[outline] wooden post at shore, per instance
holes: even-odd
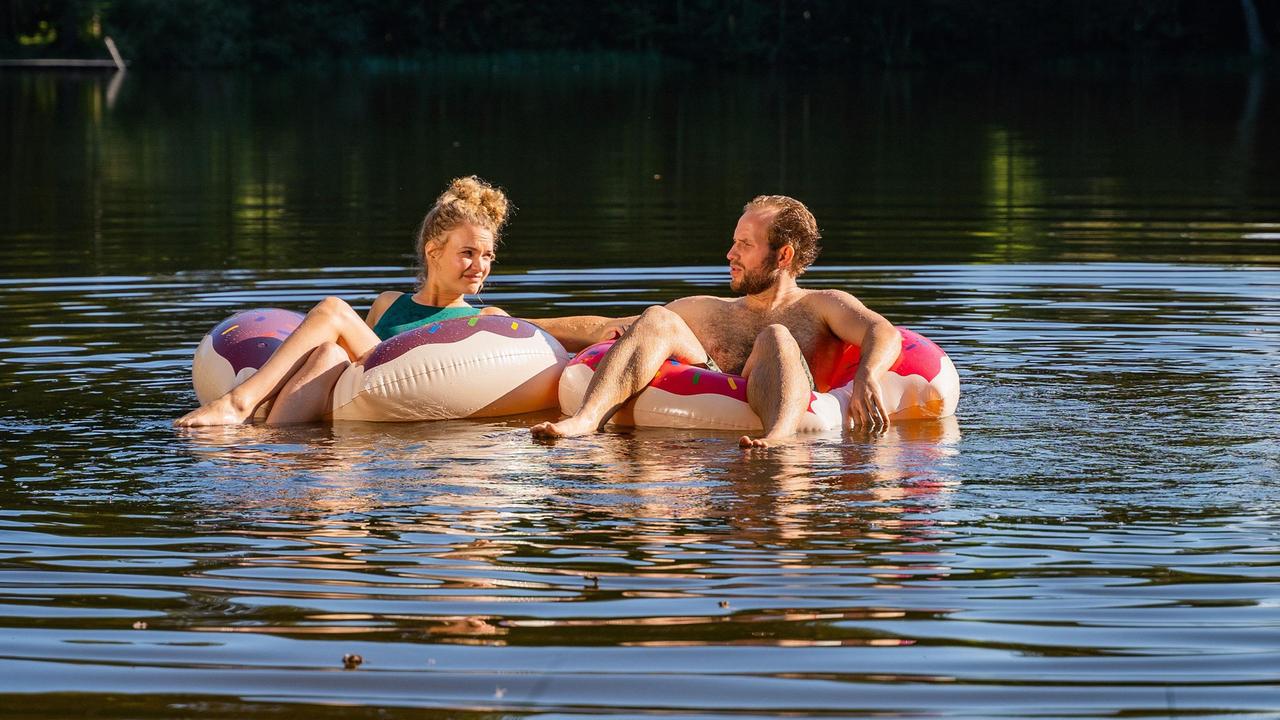
[[[119,71],[124,71],[126,67],[126,64],[120,54],[113,40],[110,36],[106,36],[104,39],[105,44],[116,66]]]
[[[0,59],[0,67],[58,68],[91,68],[114,69],[118,71],[124,71],[127,65],[120,54],[114,42],[110,37],[106,37],[104,41],[112,59],[53,59],[43,58],[21,59]]]

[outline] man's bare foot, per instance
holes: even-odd
[[[230,395],[226,395],[186,414],[174,422],[175,426],[184,428],[242,424],[248,421],[252,414],[252,409],[245,410],[233,402]]]
[[[760,449],[774,447],[784,444],[789,438],[781,437],[767,436],[755,438],[745,435],[740,438],[739,443],[740,448],[745,449]]]
[[[598,429],[597,424],[588,419],[574,416],[555,423],[549,422],[544,422],[534,426],[530,430],[534,438],[541,438],[575,437],[592,433]]]

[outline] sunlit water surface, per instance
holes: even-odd
[[[221,184],[262,172],[313,183],[300,159],[243,147],[245,170],[196,165],[189,189],[154,140],[202,132],[185,118],[166,122],[142,97],[154,81],[129,79],[115,107],[37,128],[59,102],[109,91],[96,80],[20,81],[0,85],[25,110],[8,120],[15,135],[63,153],[78,142],[166,169],[106,179],[91,165],[56,171],[5,207],[0,327],[0,714],[245,717],[889,716],[936,717],[1277,716],[1280,703],[1280,276],[1275,264],[1276,178],[1240,155],[1234,114],[1223,145],[1171,151],[1186,165],[1243,168],[1232,185],[1117,170],[1129,190],[1101,181],[1078,209],[1046,183],[1086,186],[1097,178],[1075,166],[1050,172],[1047,157],[1069,155],[1040,120],[1001,136],[986,117],[975,122],[1007,143],[975,181],[936,199],[917,186],[867,191],[843,215],[837,198],[815,189],[830,251],[803,280],[808,287],[842,287],[946,348],[961,372],[963,393],[955,419],[894,425],[885,435],[834,434],[745,455],[730,434],[660,430],[617,431],[548,445],[529,440],[531,416],[483,422],[237,427],[178,433],[169,423],[193,403],[189,358],[202,333],[233,310],[267,305],[303,309],[330,293],[365,307],[377,293],[413,282],[404,247],[424,198],[443,181],[392,167],[389,184],[422,182],[423,192],[385,204],[357,187],[353,206],[321,191],[233,198]],[[647,204],[639,164],[585,177],[597,189],[621,177],[620,206],[595,196],[552,204],[553,190],[530,185],[486,300],[518,314],[623,313],[686,294],[726,292],[721,252],[748,179],[738,176],[700,191],[707,210],[671,200]],[[711,160],[685,146],[687,186],[703,186]],[[667,100],[640,92],[617,101],[662,115]],[[1119,130],[1085,169],[1126,154]],[[678,101],[687,115],[739,92]],[[962,176],[968,156],[943,158],[939,176]],[[371,261],[346,262],[355,230]],[[80,200],[55,222],[43,203]],[[1131,187],[1177,189],[1161,203]],[[962,135],[970,116],[959,112],[943,124]],[[71,140],[87,127],[113,142]],[[12,171],[29,151],[10,146]],[[819,161],[800,147],[788,162]]]

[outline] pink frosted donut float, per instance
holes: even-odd
[[[432,323],[391,337],[374,348],[364,360],[345,369],[333,391],[333,416],[334,420],[409,421],[501,416],[531,412],[556,407],[557,383],[570,356],[555,338],[529,321],[498,315],[476,316]]]
[[[619,412],[611,422],[640,426],[747,431],[761,431],[762,425],[747,403],[746,381],[740,377],[668,360],[649,384],[635,399],[630,414]],[[910,330],[899,328],[903,346],[899,358],[881,379],[882,397],[893,421],[940,418],[954,414],[959,398],[959,377],[952,361],[935,343]],[[847,426],[852,381],[860,359],[860,348],[851,345],[846,348],[832,376],[830,392],[813,392],[799,431],[818,432]],[[579,353],[565,368],[559,384],[560,408],[565,414],[573,414],[580,406],[594,371],[613,341],[595,344]]]
[[[304,316],[298,313],[278,308],[261,308],[236,313],[218,324],[204,337],[198,346],[192,361],[192,380],[198,400],[202,405],[222,396],[254,374],[303,320]]]

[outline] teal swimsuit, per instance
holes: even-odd
[[[378,320],[373,329],[376,335],[383,341],[401,333],[438,321],[478,315],[481,309],[470,307],[442,307],[423,305],[414,301],[411,294],[406,293],[397,298]]]

